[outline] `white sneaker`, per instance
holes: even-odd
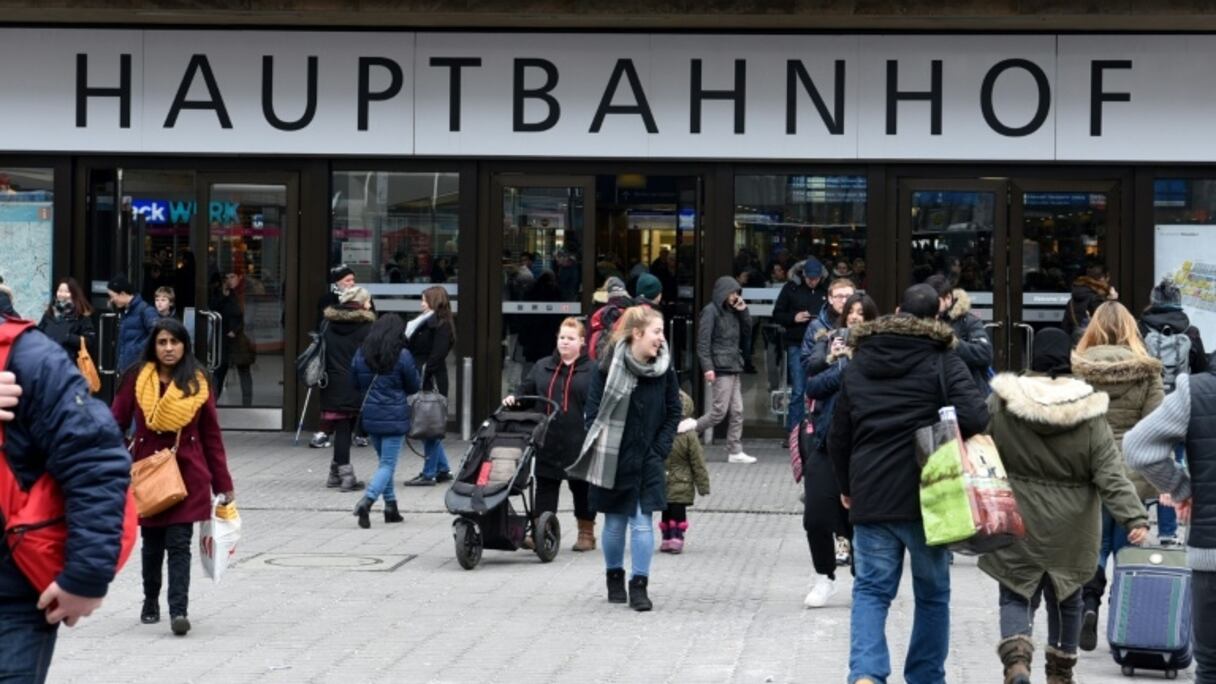
[[[811,590],[805,597],[804,604],[807,608],[820,608],[825,606],[829,600],[836,592],[835,582],[827,577],[819,577]]]
[[[697,420],[694,418],[686,418],[681,420],[677,427],[677,433],[685,433],[694,430],[697,424]]]
[[[740,451],[739,453],[730,454],[728,457],[728,462],[734,464],[750,464],[755,463],[757,459]]]

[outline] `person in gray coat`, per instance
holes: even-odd
[[[730,276],[722,276],[715,283],[712,293],[712,301],[704,307],[700,315],[697,332],[697,355],[706,381],[712,384],[712,400],[710,412],[696,419],[690,418],[680,421],[680,433],[695,429],[699,433],[716,425],[729,416],[727,441],[730,463],[754,463],[756,459],[744,453],[741,442],[743,424],[742,377],[744,363],[739,341],[751,333],[752,322],[738,281]]]

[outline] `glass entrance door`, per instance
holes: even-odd
[[[975,180],[909,180],[899,183],[900,239],[899,282],[909,284],[923,282],[932,275],[945,275],[955,287],[968,292],[974,314],[983,320],[994,347],[995,369],[1019,371],[1029,367],[1036,331],[1061,325],[1073,282],[1081,276],[1107,271],[1116,261],[1107,236],[1117,234],[1117,183],[1102,181],[1055,181],[1008,179]]]

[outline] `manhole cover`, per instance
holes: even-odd
[[[413,555],[330,554],[316,553],[262,553],[243,559],[241,565],[245,567],[266,567],[280,569],[312,569],[372,572],[392,572],[417,556]]]

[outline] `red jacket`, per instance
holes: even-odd
[[[213,391],[189,425],[182,429],[176,458],[187,490],[186,499],[156,516],[140,519],[141,526],[162,527],[173,524],[192,523],[210,519],[212,493],[231,492],[234,488],[227,464]],[[176,437],[176,432],[156,433],[147,428],[144,415],[135,398],[135,380],[138,373],[128,373],[113,401],[111,411],[120,426],[128,426],[135,417],[137,427],[130,451],[135,462],[152,455],[158,450],[172,448]]]

